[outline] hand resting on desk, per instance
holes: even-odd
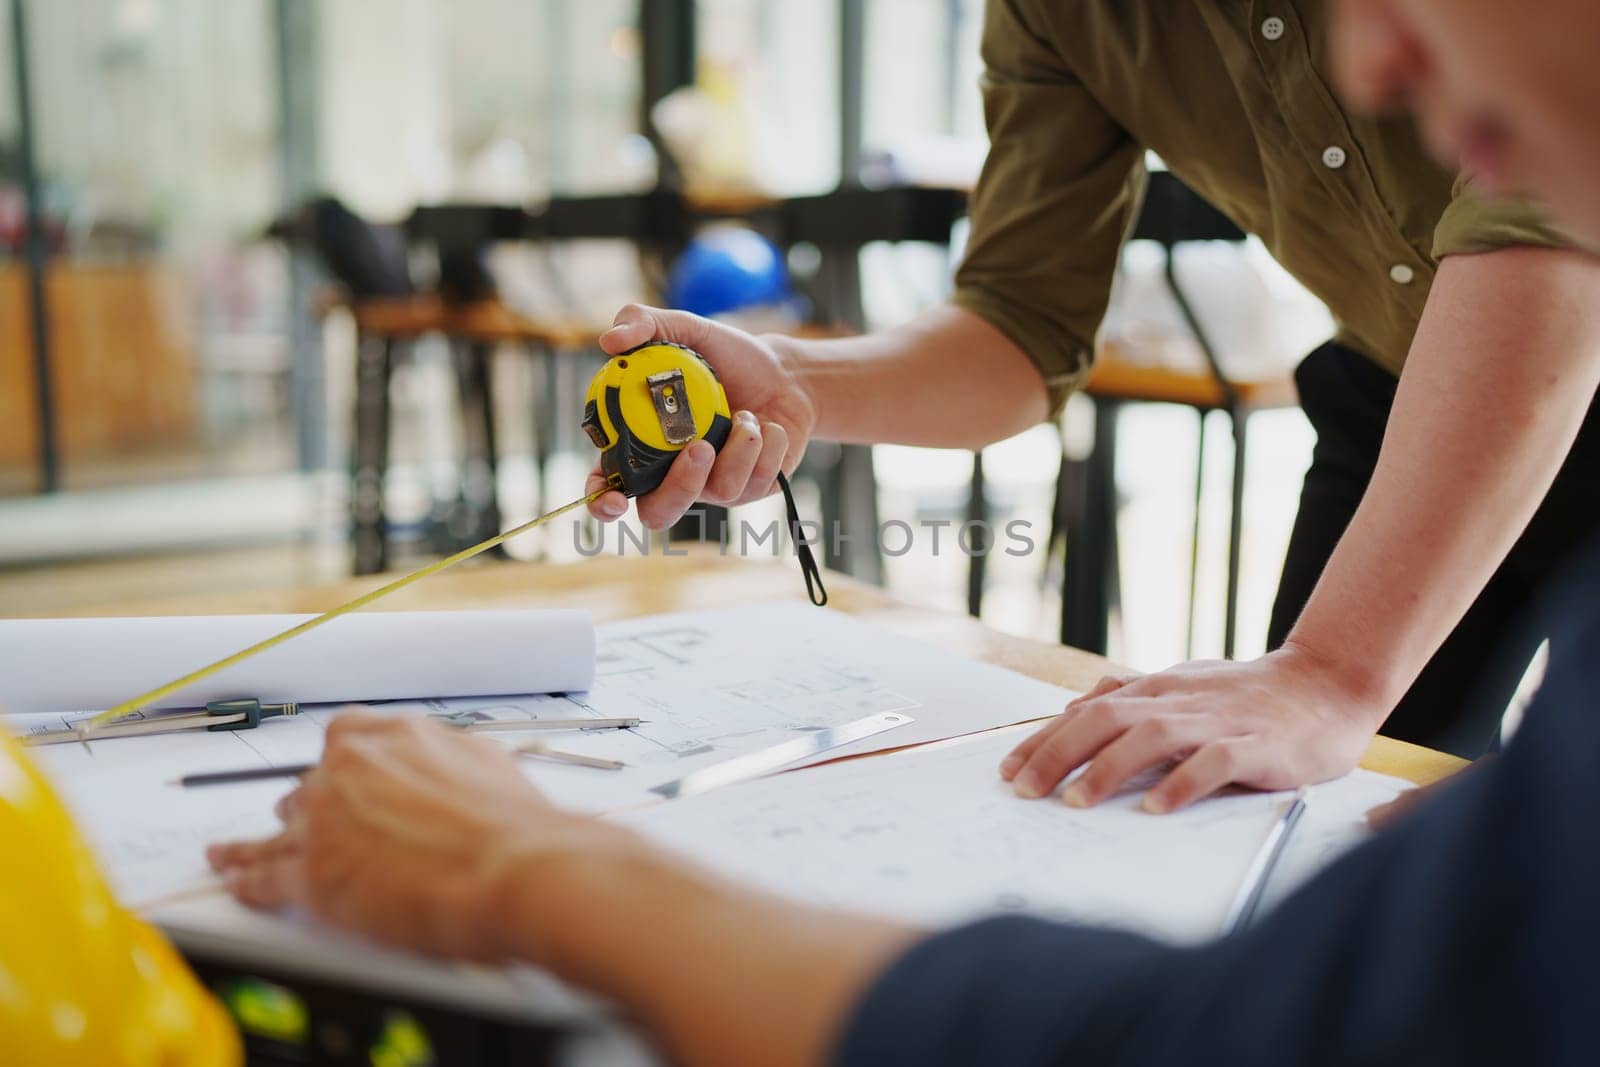
[[[1066,803],[1085,808],[1108,798],[1141,772],[1170,763],[1177,763],[1145,796],[1144,808],[1157,813],[1178,809],[1231,784],[1266,789],[1285,789],[1335,778],[1355,768],[1382,719],[1382,711],[1367,706],[1293,646],[1286,647],[1250,662],[1193,662],[1146,676],[1111,676],[1068,705],[1062,714],[1024,741],[1001,763],[1001,774],[1025,797],[1051,795],[1071,773],[1087,763],[1087,769],[1061,793]]]

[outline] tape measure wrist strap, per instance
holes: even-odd
[[[816,561],[813,551],[800,526],[798,509],[789,480],[781,471],[776,479],[784,497],[789,532],[799,561],[809,598],[813,604],[819,607],[827,606],[828,597],[823,581],[820,568]]]

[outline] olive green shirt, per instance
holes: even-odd
[[[1343,110],[1326,75],[1328,3],[1308,0],[988,0],[983,38],[983,95],[991,148],[972,200],[972,235],[956,280],[955,303],[991,321],[1030,355],[1046,378],[1054,408],[1086,377],[1123,240],[1136,216],[1143,187],[1146,148],[1245,231],[1256,234],[1284,267],[1329,307],[1339,327],[1338,340],[1399,374],[1441,257],[1514,245],[1563,243],[1534,206],[1522,201],[1483,199],[1432,160],[1410,120],[1364,118]]]

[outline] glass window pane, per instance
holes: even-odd
[[[752,186],[777,195],[801,195],[833,189],[839,178],[838,7],[836,3],[786,3],[779,0],[699,0],[697,25],[700,87],[717,106],[716,127],[721,136],[735,138],[735,145],[722,151],[740,155]]]
[[[399,218],[419,203],[457,198],[517,202],[542,199],[553,191],[585,193],[648,187],[655,174],[647,156],[641,163],[636,135],[638,86],[637,0],[457,0],[347,0],[318,6],[319,151],[323,183],[358,211],[379,218]]]
[[[221,5],[202,0],[81,0],[73,4],[29,4],[28,42],[36,144],[44,208],[58,247],[50,267],[51,355],[67,488],[285,467],[291,460],[282,395],[284,279],[280,254],[256,239],[273,214],[277,189],[276,120],[267,0],[241,0]]]
[[[0,498],[33,491],[37,481],[34,377],[28,314],[26,268],[23,259],[24,213],[14,81],[13,50],[8,6],[0,3]]]

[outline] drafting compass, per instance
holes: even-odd
[[[93,739],[154,735],[193,730],[205,730],[209,732],[228,732],[256,728],[263,720],[297,715],[300,707],[294,703],[263,704],[254,699],[242,698],[209,702],[203,712],[170,714],[157,713],[141,718],[128,718],[98,727],[90,735],[78,728],[68,728],[27,735],[21,739],[29,747]]]

